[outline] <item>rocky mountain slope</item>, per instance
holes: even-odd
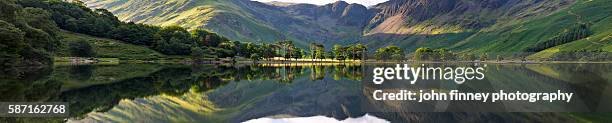
[[[246,0],[144,0],[128,1],[106,0],[83,0],[88,6],[96,8],[105,8],[118,15],[121,20],[165,26],[172,25],[180,25],[191,29],[198,28],[205,28],[234,40],[260,42],[274,42],[287,39],[297,41],[300,45],[305,46],[310,42],[334,42],[353,41],[360,38],[361,26],[366,22],[361,18],[369,18],[370,14],[366,8],[358,4],[348,4],[344,2],[338,2],[337,5],[319,6],[309,5],[303,4],[291,5],[284,7]],[[294,10],[293,7],[303,7]],[[347,7],[350,8],[345,12]]]
[[[368,8],[358,4],[351,4],[341,1],[321,6],[307,4],[263,3],[246,0],[93,0],[83,0],[89,7],[98,8],[105,8],[118,15],[121,20],[138,22],[164,26],[171,25],[179,25],[190,28],[204,28],[220,34],[234,40],[257,42],[274,42],[287,39],[296,41],[298,45],[305,46],[312,42],[322,43],[331,46],[331,44],[349,44],[359,42],[365,43],[374,48],[389,45],[398,45],[410,51],[418,47],[448,48],[459,51],[482,52],[522,52],[539,43],[561,35],[578,25],[585,25],[600,37],[588,38],[600,44],[584,44],[588,50],[597,50],[612,51],[609,41],[609,26],[611,9],[610,0],[487,0],[476,1],[468,0],[391,0]]]

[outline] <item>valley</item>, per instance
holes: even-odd
[[[582,52],[611,52],[610,38],[610,15],[612,6],[606,4],[610,0],[569,0],[547,1],[497,0],[478,1],[460,0],[393,0],[368,7],[358,4],[351,4],[341,1],[321,6],[306,4],[295,4],[263,3],[246,0],[169,0],[153,1],[149,0],[129,1],[101,0],[83,0],[88,7],[97,8],[105,8],[118,15],[119,20],[164,26],[179,25],[189,29],[197,29],[202,28],[215,32],[232,40],[247,42],[271,43],[283,40],[294,40],[299,47],[306,48],[309,43],[320,43],[325,45],[363,43],[374,49],[391,45],[399,46],[405,51],[413,51],[419,47],[442,48],[447,48],[456,52],[481,53],[496,53],[510,56],[517,53],[528,52],[529,58],[534,59],[548,59],[561,52],[565,53]],[[585,38],[569,40],[562,44],[551,46],[540,51],[526,51],[532,47],[536,47],[540,43],[565,34],[577,25],[585,25],[591,35]]]

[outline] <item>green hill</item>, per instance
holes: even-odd
[[[295,41],[297,45],[303,48],[307,47],[310,42],[323,43],[327,45],[340,44],[348,44],[353,43],[360,38],[361,30],[359,25],[349,25],[350,21],[346,22],[341,20],[352,20],[348,18],[335,17],[341,15],[327,15],[331,10],[331,6],[327,7],[310,6],[295,9],[291,7],[282,8],[248,0],[155,0],[133,1],[97,0],[83,0],[90,8],[102,8],[107,9],[117,15],[118,18],[123,21],[150,24],[161,26],[179,25],[192,30],[198,28],[203,28],[227,37],[232,40],[238,41],[271,43],[287,39]],[[315,12],[311,15],[300,13],[301,10],[314,11],[322,11],[320,12]],[[354,13],[359,13],[359,11],[351,12],[346,11],[347,14]],[[366,16],[355,20],[361,20],[370,17]],[[344,9],[338,11],[342,13]]]
[[[288,39],[296,41],[298,45],[305,46],[311,42],[318,42],[330,47],[335,44],[350,44],[358,42],[365,42],[372,49],[392,45],[400,46],[406,51],[413,51],[418,47],[448,48],[457,52],[484,53],[507,55],[529,52],[529,59],[544,59],[555,57],[556,53],[591,52],[611,52],[610,16],[612,5],[608,4],[611,0],[567,0],[545,1],[521,0],[502,0],[480,1],[458,0],[440,0],[436,2],[430,2],[415,0],[392,0],[368,8],[355,4],[349,4],[341,1],[321,6],[302,4],[281,5],[243,0],[164,0],[126,1],[104,0],[83,0],[91,8],[105,8],[118,15],[119,20],[159,25],[163,26],[178,25],[191,29],[202,28],[212,31],[237,41],[265,42],[275,42],[279,40]]]
[[[143,60],[152,59],[156,59],[161,57],[165,57],[165,55],[159,53],[153,50],[143,46],[136,45],[130,44],[115,40],[95,37],[82,34],[75,33],[63,30],[62,29],[60,36],[62,37],[61,44],[57,49],[54,55],[61,57],[67,57],[71,56],[68,45],[72,42],[80,41],[84,41],[88,42],[96,53],[97,57],[104,58],[117,58],[127,60],[132,59]]]
[[[546,49],[531,55],[530,58],[550,58],[554,53],[561,52],[569,52],[601,50],[607,52],[612,52],[612,45],[610,36],[612,36],[611,26],[612,20],[610,14],[612,11],[612,5],[608,4],[611,1],[603,0],[592,1],[588,0],[579,0],[569,8],[558,11],[548,16],[538,17],[533,19],[513,21],[506,23],[501,23],[489,28],[484,29],[451,46],[454,49],[483,53],[484,52],[524,52],[527,48],[532,47],[538,44],[563,35],[580,25],[586,25],[586,29],[592,33],[590,36]]]
[[[242,8],[236,3],[231,0],[150,0],[136,1],[96,0],[84,0],[89,6],[97,8],[104,8],[115,13],[118,18],[124,21],[131,22],[151,24],[162,26],[178,25],[190,29],[200,28],[205,27],[205,28],[236,40],[275,41],[279,39],[283,39],[281,32],[264,23],[260,22]]]

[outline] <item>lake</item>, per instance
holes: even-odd
[[[444,122],[460,121],[465,122],[475,121],[482,122],[565,122],[606,121],[611,119],[612,113],[598,113],[612,111],[608,104],[612,104],[612,64],[486,64],[485,80],[469,81],[460,85],[445,81],[421,81],[415,85],[404,83],[394,83],[389,86],[413,89],[432,88],[439,90],[458,89],[468,91],[493,91],[501,89],[529,91],[542,90],[563,90],[576,93],[575,102],[568,104],[563,103],[531,105],[516,104],[509,102],[497,104],[483,104],[464,102],[453,103],[443,102],[435,102],[423,105],[401,102],[381,102],[373,101],[370,94],[375,87],[371,86],[371,67],[385,65],[337,64],[270,64],[248,65],[175,65],[153,64],[120,64],[116,65],[57,65],[52,68],[30,68],[4,74],[0,80],[0,102],[69,102],[70,118],[4,118],[0,120],[22,122],[38,121],[53,122],[246,122],[273,122],[277,119],[282,118],[300,121],[366,121],[377,122],[381,121],[402,122],[410,121],[425,122],[429,121]],[[463,66],[451,64],[426,64],[434,66]],[[481,111],[466,111],[467,108]],[[567,112],[585,112],[583,113],[565,113]]]

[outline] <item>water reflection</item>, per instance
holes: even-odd
[[[368,108],[384,109],[393,108],[394,105],[383,104],[367,101],[369,93],[362,86],[362,80],[368,77],[367,68],[373,65],[347,64],[271,64],[249,65],[194,65],[121,64],[120,65],[59,66],[48,68],[25,70],[17,76],[3,76],[0,82],[0,101],[61,101],[70,103],[71,122],[79,121],[152,122],[240,122],[258,118],[275,116],[296,117],[323,116],[332,117],[340,120],[352,117],[360,117],[368,114],[394,122],[403,121],[486,121],[497,122],[501,121],[520,122],[533,120],[538,121],[576,121],[580,118],[595,117],[591,114],[569,113],[425,113],[373,111]],[[551,85],[529,85],[529,83],[565,83],[577,92],[591,95],[580,95],[591,110],[612,102],[603,95],[611,92],[609,85],[612,79],[612,64],[530,64],[528,65],[490,65],[487,69],[487,82],[472,82],[466,86],[474,88],[502,86],[506,88],[546,87]],[[5,118],[4,121],[26,121],[31,119],[23,118]],[[62,122],[64,118],[51,118],[45,120]],[[597,116],[607,118],[608,114],[598,114]],[[438,81],[436,86],[441,86]]]
[[[321,116],[304,117],[290,118],[261,118],[245,121],[245,123],[388,123],[390,122],[367,114],[363,116],[356,118],[350,118],[342,120],[338,120],[333,118]]]

